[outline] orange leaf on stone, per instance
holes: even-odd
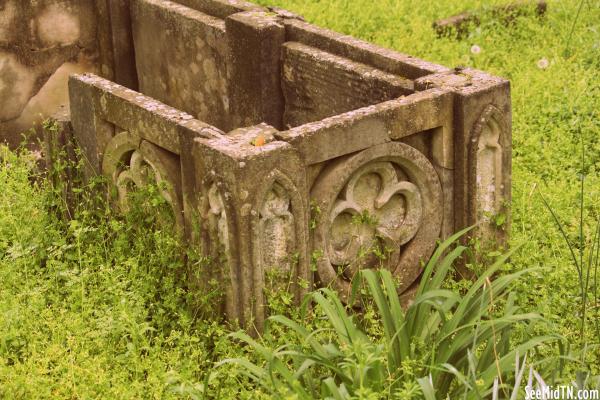
[[[265,145],[266,141],[265,136],[261,134],[259,134],[255,139],[254,144],[256,147],[260,147]]]

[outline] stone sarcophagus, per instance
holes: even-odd
[[[126,208],[130,190],[150,182],[160,182],[161,193],[173,210],[175,225],[191,246],[197,246],[211,261],[210,273],[223,285],[223,312],[246,326],[262,324],[268,309],[265,292],[275,286],[299,298],[313,286],[331,286],[347,297],[353,275],[361,268],[389,268],[398,278],[402,292],[414,285],[438,241],[467,226],[478,224],[473,237],[495,247],[505,244],[507,227],[499,222],[509,209],[511,160],[511,116],[509,82],[472,69],[449,69],[313,26],[289,12],[265,9],[242,1],[208,0],[134,0],[119,9],[125,16],[135,55],[119,61],[121,68],[136,71],[138,92],[92,74],[72,76],[69,85],[72,127],[93,173],[103,173],[116,188],[117,203]]]

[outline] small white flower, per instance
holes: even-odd
[[[475,55],[480,53],[482,49],[477,45],[473,45],[470,50],[472,54],[476,54]]]
[[[538,68],[543,69],[544,69],[548,68],[549,64],[549,61],[545,58],[541,58],[543,59],[538,60],[537,64]]]
[[[33,150],[31,153],[32,158],[37,161],[42,159],[43,157],[43,155],[41,151],[37,150]]]

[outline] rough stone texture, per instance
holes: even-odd
[[[295,18],[284,20],[286,28],[286,37],[287,41],[299,42],[360,63],[366,64],[386,72],[411,79],[416,79],[431,74],[449,71],[447,67],[427,62],[392,50],[386,49],[358,39],[315,26]]]
[[[108,2],[108,7],[110,20],[111,36],[112,39],[110,49],[112,50],[113,58],[114,81],[129,88],[136,90],[138,89],[138,80],[135,59],[135,54],[132,29],[132,23],[130,9],[130,0],[103,0]]]
[[[480,223],[475,236],[485,241],[483,248],[506,246],[510,224],[511,179],[512,161],[512,153],[510,83],[506,80],[471,69],[459,69],[452,73],[437,74],[417,80],[415,84],[416,88],[425,88],[438,87],[452,90],[454,98],[454,160],[455,165],[454,184],[454,214],[456,229]],[[506,222],[503,226],[495,226],[494,217],[504,214]]]
[[[282,84],[285,97],[285,105],[284,124],[288,127],[298,126],[306,123],[320,120],[338,114],[412,93],[413,82],[405,78],[387,73],[373,68],[300,43],[288,42],[283,47],[283,80]]]
[[[283,125],[282,117],[284,101],[280,83],[280,50],[285,38],[285,30],[279,18],[271,14],[260,11],[237,13],[226,19],[227,38],[229,42],[230,52],[230,80],[236,84],[229,85],[230,110],[232,118],[231,125],[235,127],[248,126],[264,122],[281,129]]]
[[[151,182],[166,183],[166,188],[161,194],[171,206],[179,229],[184,233],[183,198],[183,188],[179,156],[181,152],[181,137],[210,137],[221,134],[218,129],[196,120],[190,115],[165,105],[153,99],[94,75],[72,76],[69,82],[72,122],[76,137],[83,151],[89,166],[88,174],[102,173],[117,187],[118,201],[122,207],[126,207],[126,196],[131,187],[140,186]]]
[[[278,137],[295,145],[301,152],[306,163],[313,164],[364,149],[387,141],[396,140],[422,132],[436,127],[445,126],[447,131],[451,132],[451,95],[446,89],[431,89],[404,97],[369,106],[299,126],[277,134]],[[436,148],[438,153],[443,153],[443,140]],[[449,158],[447,149],[446,154],[439,156]]]
[[[197,173],[203,178],[198,181],[196,192],[200,193],[198,203],[204,233],[203,238],[205,253],[221,264],[224,282],[230,282],[225,309],[228,316],[247,326],[253,325],[260,329],[264,320],[266,309],[264,290],[268,289],[269,276],[278,290],[289,287],[298,302],[312,282],[308,266],[308,190],[302,168],[303,164],[296,150],[290,145],[284,142],[272,140],[273,128],[263,124],[254,127],[239,129],[229,134],[227,138],[197,139],[194,149]]]
[[[228,66],[226,62],[228,52],[224,21],[173,2],[160,0],[132,0],[133,31],[140,91],[176,108],[187,112],[197,118],[222,129],[229,128]]]
[[[67,80],[69,74],[95,70],[95,63],[97,55],[96,32],[96,23],[93,0],[49,0],[35,1],[5,0],[0,9],[0,141],[8,142],[12,146],[16,146],[20,139],[20,133],[30,128],[44,118],[54,114],[63,106],[68,104]]]
[[[73,217],[76,206],[73,189],[77,179],[77,172],[75,168],[77,163],[76,146],[73,135],[73,131],[70,120],[69,114],[67,109],[63,109],[51,117],[53,129],[44,130],[43,140],[43,149],[44,157],[46,162],[45,169],[49,179],[54,189],[61,197],[66,206],[62,210],[62,217],[67,220]]]
[[[176,2],[203,13],[222,19],[224,19],[233,14],[248,11],[266,11],[265,9],[252,3],[240,0],[176,0]]]
[[[72,128],[89,164],[89,173],[103,173],[112,180],[123,208],[129,189],[152,181],[167,182],[162,194],[175,211],[176,223],[190,246],[198,247],[211,260],[209,273],[223,288],[222,311],[231,319],[259,331],[268,312],[267,293],[274,289],[291,291],[297,301],[313,284],[333,286],[346,298],[352,277],[361,267],[388,268],[400,279],[403,301],[407,301],[437,241],[468,225],[479,224],[472,237],[494,246],[506,244],[508,224],[497,226],[498,215],[509,214],[511,153],[510,83],[473,69],[452,70],[307,24],[296,16],[280,11],[270,13],[241,1],[198,0],[131,0],[131,20],[140,93],[91,74],[72,77],[70,83]],[[195,278],[196,290],[209,290],[206,277]],[[132,59],[111,63],[114,72]],[[317,263],[314,275],[308,266],[311,257]]]
[[[132,189],[142,187],[151,183],[159,184],[160,194],[172,208],[177,227],[183,228],[183,211],[181,181],[181,173],[178,156],[153,144],[128,131],[120,131],[107,144],[102,161],[102,174],[108,177],[117,190],[117,202],[122,211],[127,211],[129,207],[129,196]]]

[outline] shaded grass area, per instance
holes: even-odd
[[[65,224],[48,212],[56,199],[42,181],[32,186],[30,155],[18,157],[3,150],[0,155],[0,398],[201,398],[207,391],[214,398],[267,398],[232,364],[215,369],[214,363],[225,358],[254,357],[247,348],[227,337],[229,329],[206,313],[196,313],[213,300],[196,297],[180,276],[182,247],[171,235],[135,214],[125,218],[117,217],[100,200],[81,210],[74,223]],[[404,0],[260,1],[275,5],[303,14],[311,22],[448,66],[470,65],[511,79],[513,95],[513,205],[512,244],[524,244],[505,270],[544,267],[543,272],[533,272],[513,289],[520,307],[542,314],[550,323],[533,326],[540,334],[557,331],[574,345],[597,342],[593,329],[588,329],[586,338],[579,338],[578,280],[568,252],[539,196],[541,191],[566,225],[568,236],[577,243],[580,176],[585,175],[584,231],[589,237],[600,208],[600,3],[585,1],[579,19],[574,23],[579,1],[553,1],[545,18],[519,16],[510,29],[483,15],[481,25],[462,41],[435,37],[430,22],[465,10],[489,7],[492,2],[470,1],[419,2]],[[584,356],[589,369],[600,374],[600,354],[596,348]],[[274,331],[277,344],[293,339],[285,330]],[[274,295],[276,311],[290,313]],[[367,329],[375,338],[380,328],[375,322]],[[585,168],[581,164],[581,141],[586,147]],[[412,386],[405,398],[420,398]],[[554,351],[548,347],[536,356],[540,359]],[[571,27],[575,26],[569,48],[565,51]],[[470,51],[474,44],[482,49],[477,55]],[[542,58],[548,61],[548,68],[540,68]],[[202,269],[202,259],[193,264]],[[376,315],[365,319],[376,322]]]

